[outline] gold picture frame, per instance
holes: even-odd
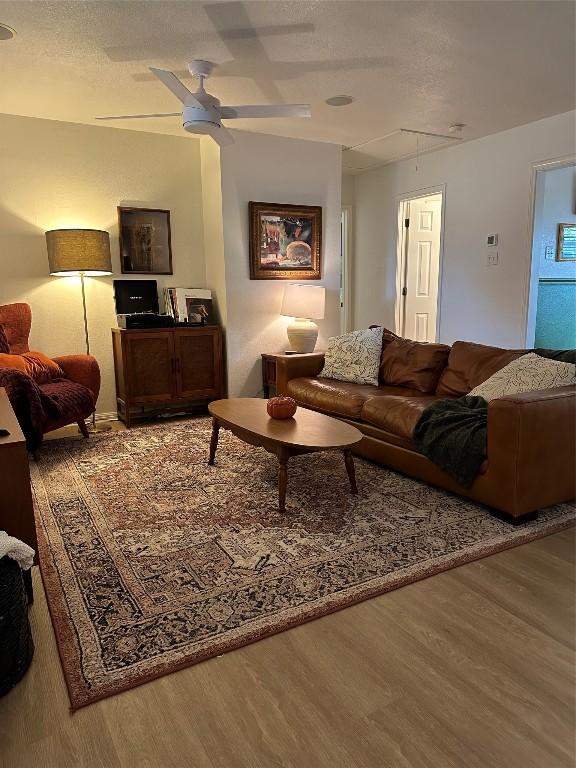
[[[250,201],[249,206],[249,230],[250,278],[262,280],[319,280],[321,275],[322,206],[311,206],[256,202]]]

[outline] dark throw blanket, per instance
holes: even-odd
[[[542,357],[572,364],[576,364],[576,349],[560,350],[555,350],[540,348],[534,348],[532,351]]]
[[[471,486],[486,456],[487,438],[487,402],[481,397],[464,396],[457,399],[438,400],[425,409],[419,419],[413,432],[412,439],[418,450],[466,488]]]
[[[60,417],[60,409],[54,399],[44,393],[35,381],[29,376],[19,370],[7,368],[0,368],[0,386],[5,388],[15,414],[26,439],[27,449],[33,452],[38,448],[42,441],[45,425],[50,418],[54,419]]]

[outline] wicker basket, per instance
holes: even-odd
[[[14,687],[24,675],[30,665],[34,652],[34,648],[28,616],[28,603],[21,570],[17,562],[7,557],[2,557],[0,561],[0,696],[4,695]]]

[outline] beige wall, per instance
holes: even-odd
[[[326,317],[319,324],[318,349],[325,349],[328,336],[339,334],[340,228],[341,206],[341,147],[336,145],[234,131],[235,144],[221,149],[222,194],[226,283],[227,317],[226,334],[229,396],[256,396],[261,393],[261,352],[282,352],[287,346],[286,328],[290,320],[280,315],[280,311],[285,282],[270,280],[250,280],[248,250],[248,201],[259,201],[323,206],[323,222],[322,274],[320,282],[306,281],[326,286]]]
[[[206,287],[211,289],[215,307],[220,321],[225,329],[227,322],[227,310],[222,207],[220,148],[210,137],[206,136],[200,140],[201,154],[201,167],[204,231],[204,244],[206,267]]]
[[[319,348],[325,348],[328,336],[339,333],[341,151],[339,146],[235,131],[235,144],[220,151],[211,139],[203,140],[0,115],[0,302],[29,301],[33,310],[32,347],[53,355],[84,352],[84,336],[79,279],[49,277],[44,232],[57,227],[89,227],[110,231],[114,276],[87,279],[87,299],[91,348],[100,364],[104,381],[96,412],[101,415],[116,412],[110,329],[116,323],[111,280],[120,275],[116,205],[166,208],[171,211],[174,276],[156,276],[160,288],[165,285],[205,287],[212,288],[226,335],[229,394],[256,395],[261,391],[260,353],[284,350],[287,344],[285,329],[289,320],[279,314],[285,282],[250,281],[248,254],[248,201],[256,200],[323,206],[323,246],[322,283],[327,289],[326,319],[320,322]]]
[[[111,280],[120,276],[116,206],[120,204],[170,209],[171,217],[174,275],[168,277],[156,276],[159,285],[204,287],[205,283],[204,237],[200,157],[200,141],[191,137],[175,137],[12,116],[0,115],[0,304],[23,300],[31,304],[33,312],[31,347],[52,355],[84,352],[84,336],[80,288],[78,279],[49,277],[44,232],[57,227],[86,227],[109,230],[111,239],[114,277],[87,279],[87,299],[91,347],[101,366],[104,381],[96,412],[109,413],[116,411],[110,328],[116,323]]]

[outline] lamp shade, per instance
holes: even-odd
[[[106,231],[87,229],[59,229],[46,232],[46,237],[50,274],[64,276],[83,274],[89,276],[98,276],[112,274],[111,257],[109,235]]]
[[[281,314],[287,316],[311,319],[323,319],[325,308],[325,288],[321,286],[295,285],[290,284],[285,288],[281,311]]]

